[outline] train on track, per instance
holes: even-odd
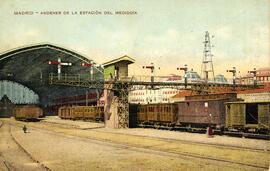
[[[130,110],[129,115],[130,121],[130,125],[145,127],[165,128],[172,129],[176,128],[183,129],[203,129],[210,127],[220,131],[249,132],[265,134],[269,133],[270,117],[270,102],[244,102],[237,98],[236,93],[224,93],[222,94],[196,95],[188,97],[183,101],[174,103],[148,104],[130,104]],[[78,119],[85,120],[104,121],[104,107],[100,106],[65,106],[58,109],[58,116],[63,119],[71,119],[76,120]]]
[[[167,104],[154,104],[138,105],[136,114],[137,120],[137,124],[143,127],[150,126],[158,128],[161,127],[170,128],[193,129],[199,128],[200,129],[211,127],[218,131],[243,132],[250,132],[262,134],[268,134],[270,130],[269,128],[270,124],[270,102],[244,102],[237,98],[235,93],[222,93],[220,94],[198,95],[186,97],[185,101]]]
[[[13,110],[13,114],[16,120],[27,121],[38,121],[40,117],[41,117],[43,116],[43,112],[42,108],[36,105],[16,105]]]
[[[172,129],[173,128],[189,129],[200,128],[205,129],[203,128],[211,127],[217,130],[222,131],[249,132],[265,134],[269,133],[270,115],[269,117],[270,109],[270,102],[255,102],[251,103],[239,102],[225,102],[222,106],[219,102],[211,101],[206,102],[207,107],[195,108],[191,101],[187,101],[189,102],[170,104],[159,104],[143,105],[139,105],[137,109],[137,125],[144,127],[153,127],[158,128],[163,127]],[[194,104],[199,102],[193,101]]]

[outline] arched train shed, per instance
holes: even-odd
[[[19,48],[0,54],[0,81],[6,80],[18,83],[30,89],[38,95],[40,105],[45,109],[47,109],[47,113],[52,114],[57,107],[64,105],[83,105],[87,100],[87,104],[95,104],[99,96],[101,91],[93,89],[84,88],[53,85],[49,85],[49,74],[52,73],[57,74],[57,65],[49,65],[48,61],[57,61],[60,57],[62,62],[71,63],[71,66],[61,66],[61,74],[72,74],[76,75],[79,74],[85,77],[90,77],[90,68],[80,66],[83,62],[92,64],[93,73],[92,78],[99,79],[103,79],[103,68],[93,60],[71,50],[61,47],[49,44],[40,44],[38,45],[33,45]]]

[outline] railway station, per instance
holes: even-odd
[[[26,1],[5,1],[0,3],[1,28],[0,41],[0,171],[108,171],[133,171],[230,170],[270,170],[270,100],[269,15],[270,3],[266,0],[220,0],[190,1],[180,0],[168,2],[163,0],[151,1],[117,1],[109,0],[101,2],[96,0],[86,1],[39,1],[30,0]]]
[[[153,75],[141,77],[133,76],[128,73],[128,66],[137,61],[126,55],[100,64],[71,50],[50,44],[42,44],[15,49],[0,56],[0,94],[1,98],[0,105],[0,117],[5,119],[0,120],[2,131],[9,125],[11,130],[10,135],[20,147],[28,152],[31,157],[36,151],[30,144],[32,136],[42,130],[53,131],[56,137],[64,130],[68,136],[76,136],[73,131],[79,131],[79,137],[103,142],[106,147],[107,141],[118,146],[127,145],[140,150],[134,150],[138,154],[145,150],[142,146],[160,142],[169,143],[166,147],[154,146],[146,150],[155,151],[188,157],[209,161],[230,163],[230,167],[242,166],[246,168],[267,169],[267,160],[254,161],[252,157],[240,161],[224,156],[223,152],[218,152],[213,156],[209,152],[205,156],[196,151],[171,151],[168,147],[183,145],[190,149],[195,148],[216,150],[221,147],[240,157],[248,152],[266,158],[269,152],[269,125],[270,121],[269,112],[269,68],[259,70],[257,83],[248,75],[240,80],[235,79],[231,83],[226,81],[221,82],[199,81],[200,78],[196,72],[183,68],[185,74],[178,76],[158,77]],[[36,167],[40,169],[60,169],[57,165],[48,163],[39,159]],[[156,66],[152,64],[144,67],[153,73]],[[23,127],[28,138],[24,138],[19,131]],[[6,168],[17,167],[6,162]],[[39,152],[34,158],[42,158]],[[62,150],[55,156],[65,154]],[[151,165],[155,162],[150,158]],[[158,165],[162,168],[167,165]],[[113,148],[109,144],[107,148]],[[140,98],[145,100],[135,100]],[[82,133],[85,129],[87,133]],[[94,168],[99,166],[90,166]]]

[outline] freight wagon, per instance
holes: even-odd
[[[238,101],[236,93],[219,93],[221,94],[200,95],[190,96],[186,97],[186,100],[182,102],[178,102],[170,104],[158,104],[138,105],[137,116],[137,123],[141,125],[162,125],[171,127],[175,126],[180,127],[186,127],[191,128],[189,127],[205,128],[211,126],[222,130],[225,126],[225,102]]]
[[[205,128],[210,126],[219,129],[223,130],[225,126],[225,103],[228,102],[238,101],[236,93],[217,93],[219,94],[197,95],[191,96],[187,96],[185,101],[177,103],[178,107],[178,118],[177,123],[183,127],[192,127]]]
[[[73,110],[73,107],[63,106],[64,107],[60,107],[58,110],[58,116],[62,119],[73,119],[73,115],[71,114]]]
[[[16,120],[31,121],[35,121],[39,119],[39,118],[43,116],[43,111],[39,106],[35,105],[18,105],[14,108],[13,113]]]
[[[270,121],[270,102],[229,102],[231,103],[226,103],[226,127],[228,130],[235,131],[251,132],[264,133],[269,133]]]
[[[153,125],[157,127],[160,126],[167,126],[171,127],[171,126],[175,125],[175,124],[177,120],[177,105],[175,104],[150,104],[148,105],[138,105],[137,112],[137,122],[138,124],[147,125]]]
[[[182,126],[194,127],[205,128],[211,126],[219,129],[223,129],[225,126],[225,103],[229,101],[229,99],[209,99],[207,100],[189,100],[182,102],[177,103],[178,107],[178,118],[177,123]]]
[[[102,106],[63,106],[58,109],[58,115],[61,119],[65,119],[80,120],[78,119],[85,120],[103,121],[104,121],[104,107]]]

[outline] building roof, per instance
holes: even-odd
[[[126,62],[127,64],[131,64],[135,62],[135,59],[132,58],[126,55],[125,55],[121,57],[107,62],[102,64],[104,65],[103,66],[113,65],[114,64],[122,62]]]
[[[177,102],[179,103],[194,102],[202,102],[215,101],[219,101],[231,99],[228,97],[222,97],[224,98],[219,98],[205,99],[186,99],[185,101]]]
[[[259,77],[266,77],[266,76],[270,77],[270,67],[263,67],[265,68],[260,68],[255,71],[257,71],[256,76]],[[250,73],[247,74],[241,78],[250,78],[254,77],[254,75]]]
[[[261,93],[270,92],[270,83],[263,83],[263,87],[262,88],[252,89],[240,91],[236,92],[239,94],[248,94],[257,93]]]
[[[227,83],[227,80],[224,75],[220,74],[219,74],[215,76],[215,82],[223,83]]]
[[[166,81],[177,81],[182,80],[182,77],[174,74],[170,74],[172,75],[168,76]]]
[[[262,88],[253,89],[243,90],[239,90],[238,89],[237,94],[247,94],[258,93],[262,93],[269,92],[270,94],[270,83],[263,83],[264,87]],[[182,91],[175,95],[170,98],[174,99],[181,98],[188,96],[192,96],[199,95],[195,92],[190,90],[185,90],[183,91]],[[208,93],[212,95],[216,94],[233,93],[234,93],[234,92],[225,88],[219,87],[218,88],[214,88],[216,89],[212,91],[214,92],[210,92]]]
[[[196,95],[196,92],[189,90],[186,90],[182,91],[175,95],[170,98],[174,98],[173,99],[179,98],[183,98],[183,97]]]
[[[266,103],[266,104],[270,103],[270,102],[261,101],[257,102],[248,102],[242,101],[238,101],[236,102],[227,102],[224,104],[245,104],[258,103]]]
[[[191,71],[187,71],[185,75],[186,75],[187,79],[199,80],[200,78],[200,77],[196,71],[193,71],[193,69],[189,70]]]

